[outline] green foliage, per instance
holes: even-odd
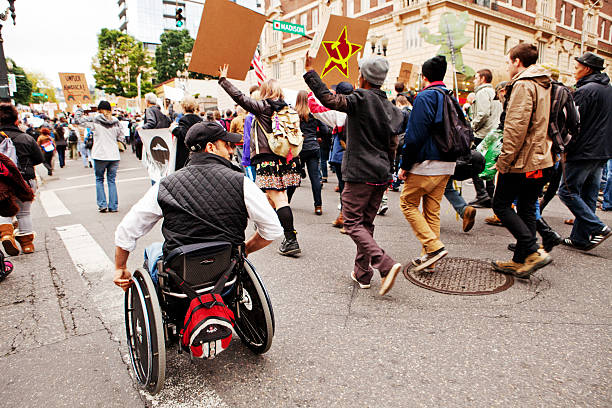
[[[96,88],[103,90],[107,93],[130,98],[137,95],[137,76],[141,74],[141,94],[153,91],[153,86],[150,80],[151,76],[151,59],[144,50],[142,44],[129,35],[116,30],[103,28],[98,36],[98,51],[92,65],[96,82]]]
[[[55,89],[52,83],[44,74],[37,72],[26,72],[27,79],[29,80],[32,85],[31,92],[34,93],[39,93],[47,95],[46,97],[42,96],[31,96],[30,101],[32,103],[57,102],[55,93]]]
[[[461,48],[471,41],[471,38],[465,35],[465,29],[469,20],[469,16],[467,11],[458,14],[454,13],[444,13],[441,17],[439,25],[439,34],[433,34],[425,27],[421,28],[419,32],[426,42],[435,45],[439,45],[438,55],[444,55],[449,65],[452,61],[452,55],[454,51],[455,63],[455,70],[469,78],[475,76],[475,71],[470,67],[463,63]]]
[[[157,82],[160,83],[172,78],[176,77],[177,71],[185,71],[187,67],[185,60],[185,54],[190,53],[193,47],[194,41],[190,36],[188,30],[170,30],[163,33],[160,37],[160,45],[156,48],[155,55],[155,66],[157,73]]]
[[[31,81],[27,77],[25,72],[23,68],[19,67],[14,61],[7,57],[7,61],[11,61],[13,65],[13,69],[8,72],[15,74],[16,78],[17,91],[14,93],[13,97],[16,103],[26,105],[30,103],[31,95],[33,86]]]

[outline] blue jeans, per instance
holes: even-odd
[[[319,151],[320,161],[320,176],[324,178],[328,178],[328,171],[327,164],[329,157],[329,149],[323,148],[322,147]]]
[[[111,161],[94,159],[94,168],[96,180],[96,195],[98,208],[107,208],[111,211],[116,211],[118,207],[118,198],[115,180],[119,164],[119,160]],[[104,177],[105,171],[107,180],[109,194],[108,201],[108,206],[107,203],[104,185]]]
[[[321,189],[321,176],[319,170],[320,159],[319,158],[319,150],[309,150],[307,151],[302,151],[300,154],[300,158],[306,166],[310,180],[314,203],[314,206],[322,206]]]
[[[602,209],[605,211],[612,211],[612,158],[607,163],[607,179],[604,190],[603,195],[603,200]]]
[[[581,161],[566,162],[565,167],[565,178],[562,183],[558,193],[561,200],[568,208],[575,217],[575,219],[570,238],[574,244],[581,246],[587,245],[592,234],[600,232],[605,226],[595,213],[603,166],[606,164],[606,160],[583,160]]]
[[[462,219],[467,204],[466,202],[459,192],[454,187],[453,180],[449,179],[446,185],[444,193],[444,197],[448,200],[458,214]]]

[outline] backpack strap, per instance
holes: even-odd
[[[166,268],[165,271],[174,281],[178,286],[180,290],[191,299],[197,299],[199,295],[185,280],[169,268]],[[220,294],[222,291],[237,263],[236,259],[232,257],[229,267],[224,271],[216,282],[211,294]]]

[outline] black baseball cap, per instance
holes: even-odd
[[[221,140],[232,143],[237,143],[241,141],[243,136],[239,134],[227,132],[223,126],[216,122],[210,122],[206,121],[197,123],[188,130],[185,140],[185,144],[190,150],[195,151],[203,150],[208,143],[213,143],[219,140]]]

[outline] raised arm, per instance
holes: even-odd
[[[254,114],[257,115],[264,113],[268,106],[265,102],[253,99],[245,95],[230,82],[226,78],[227,75],[228,65],[219,68],[220,77],[218,83],[233,100],[245,110]]]

